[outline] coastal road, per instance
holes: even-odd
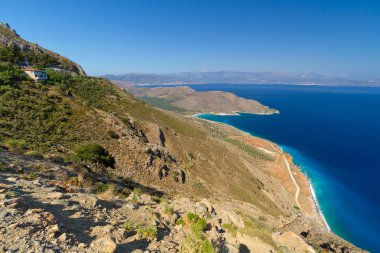
[[[289,163],[286,158],[285,155],[282,155],[285,162],[290,176],[296,188],[295,199],[295,201],[299,209],[301,210],[300,203],[299,205],[298,199],[300,191],[300,188],[293,175],[291,171]]]
[[[287,169],[292,180],[296,188],[296,192],[294,197],[296,202],[297,206],[300,210],[302,213],[301,207],[298,200],[299,195],[300,191],[300,188],[291,171],[290,165],[284,154],[283,156],[283,150],[276,147],[270,142],[269,142],[272,147],[282,155],[283,158],[287,167]]]

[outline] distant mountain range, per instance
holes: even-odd
[[[279,72],[251,72],[229,71],[216,71],[214,72],[188,72],[164,74],[131,73],[116,75],[111,75],[107,74],[102,76],[114,81],[118,81],[127,85],[166,84],[194,84],[199,83],[203,84],[210,83],[227,83],[250,84],[297,84],[310,85],[314,84],[337,85],[380,86],[380,79],[370,80],[351,80],[347,78],[339,77],[330,77],[314,73],[296,73],[298,74]]]

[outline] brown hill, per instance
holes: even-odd
[[[129,87],[129,90],[135,95],[143,99],[150,98],[162,99],[165,100],[173,106],[188,111],[200,113],[231,114],[236,114],[237,112],[259,114],[269,114],[278,113],[278,111],[265,106],[254,100],[241,98],[232,93],[228,92],[218,91],[198,92],[186,86],[180,86],[178,87],[165,87],[143,88],[133,88]],[[149,102],[149,99],[145,101]]]

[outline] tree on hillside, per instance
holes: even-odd
[[[94,142],[89,142],[91,143],[87,143],[76,146],[74,150],[74,157],[76,160],[94,163],[105,165],[103,166],[114,168],[115,163],[115,159],[111,156],[107,150],[100,145]]]

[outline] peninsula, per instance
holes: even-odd
[[[137,88],[129,85],[128,91],[145,101],[159,107],[163,105],[168,104],[175,108],[185,111],[196,113],[230,114],[235,115],[239,112],[243,113],[262,114],[272,114],[279,113],[279,111],[270,108],[254,100],[241,98],[230,92],[216,91],[198,92],[187,86],[164,87],[144,88]]]

